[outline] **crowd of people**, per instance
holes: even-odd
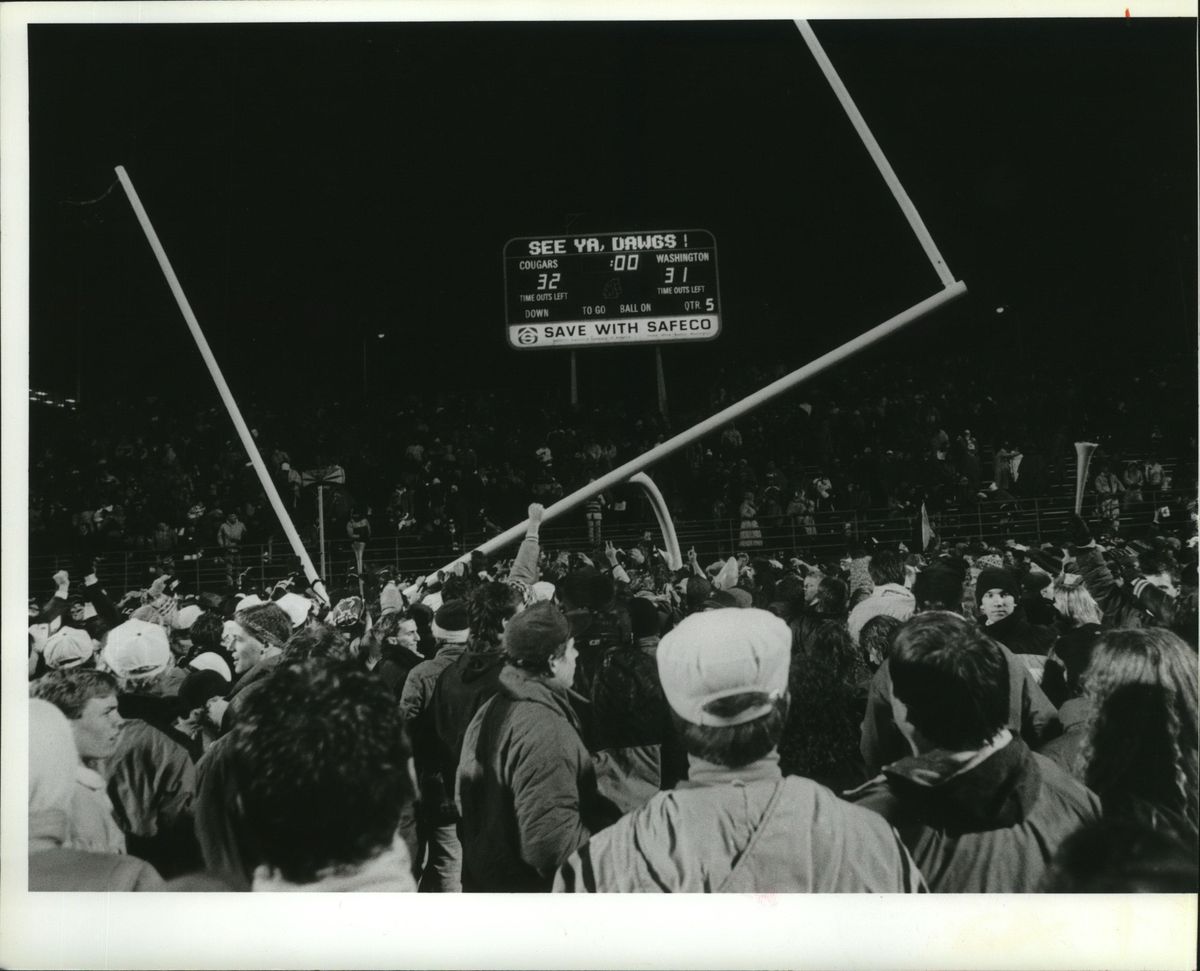
[[[1009,506],[1071,490],[1075,439],[1100,441],[1088,510],[1114,524],[1148,521],[1147,510],[1195,493],[1195,420],[1177,394],[1192,376],[1177,374],[1179,362],[1159,362],[1131,378],[1058,374],[1049,362],[1026,361],[1016,375],[1003,359],[985,362],[940,359],[934,381],[927,362],[869,361],[835,373],[730,425],[654,470],[679,520],[737,523],[742,547],[754,549],[757,531],[779,526],[810,533],[866,513],[882,520],[911,517],[924,505],[930,514]],[[454,553],[469,549],[466,536],[491,535],[521,518],[529,498],[549,504],[785,372],[786,368],[732,360],[713,374],[696,374],[694,394],[669,418],[622,395],[574,408],[517,392],[451,391],[371,401],[318,400],[300,429],[278,405],[248,397],[243,407],[260,451],[307,544],[316,545],[317,491],[304,484],[322,480],[327,534],[345,543],[349,523],[365,521],[374,536]],[[33,552],[144,550],[183,559],[281,539],[274,517],[226,417],[217,406],[178,408],[160,397],[141,401],[112,398],[74,414],[40,408],[31,424],[30,542]],[[637,490],[617,486],[585,514],[610,526],[649,518]],[[501,415],[522,416],[500,428]]]
[[[366,569],[323,597],[300,576],[252,590],[244,573],[209,591],[164,571],[148,588],[109,594],[103,565],[84,556],[29,605],[30,750],[29,883],[31,890],[409,891],[432,892],[1105,892],[1197,891],[1198,765],[1196,508],[1127,545],[1107,542],[1100,517],[1069,516],[1057,543],[851,544],[830,559],[768,558],[752,545],[707,564],[692,550],[678,569],[649,539],[623,550],[601,539],[583,551],[548,550],[541,539],[542,502],[528,504],[526,535],[510,561],[473,554],[431,579]]]

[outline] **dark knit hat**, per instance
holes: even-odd
[[[1025,594],[1030,594],[1037,593],[1049,586],[1053,582],[1051,577],[1045,573],[1030,571],[1023,576],[1021,581],[1022,589]]]
[[[634,638],[657,636],[661,633],[661,623],[657,608],[652,601],[644,597],[634,597],[628,605],[632,634]]]
[[[538,669],[544,667],[546,663],[571,636],[571,630],[567,618],[558,606],[549,602],[538,602],[517,614],[508,622],[503,635],[503,649],[509,661],[518,666]]]
[[[1016,599],[1020,598],[1020,586],[1015,576],[1008,570],[993,568],[987,568],[980,573],[976,583],[975,593],[977,602],[981,602],[984,595],[988,590],[999,589]]]
[[[432,626],[432,632],[435,638],[444,642],[465,643],[469,633],[469,618],[467,604],[465,600],[453,600],[443,604],[435,613]]]
[[[963,577],[949,565],[936,564],[919,573],[915,579],[912,590],[918,609],[942,609],[958,612],[961,608],[963,589]]]
[[[193,710],[202,707],[212,698],[226,695],[230,689],[230,682],[215,670],[207,669],[189,672],[180,685],[178,697],[178,708],[181,715],[185,716]]]
[[[241,626],[250,634],[265,645],[282,648],[292,633],[292,624],[289,615],[273,602],[253,605],[237,612],[234,617],[235,622]]]
[[[712,586],[708,579],[693,575],[687,578],[686,585],[686,598],[688,609],[694,611],[700,608],[712,593]]]

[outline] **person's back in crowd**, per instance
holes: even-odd
[[[424,892],[451,892],[460,888],[461,852],[456,830],[457,814],[443,778],[444,759],[431,704],[435,688],[442,673],[466,652],[470,631],[470,610],[466,600],[451,600],[443,603],[435,615],[432,630],[438,646],[435,656],[416,665],[408,674],[401,693],[401,707],[412,744],[420,798],[418,816],[420,881],[418,889]]]
[[[437,850],[438,856],[426,862],[433,869],[435,884],[429,889],[452,893],[461,887],[457,828],[458,812],[454,798],[455,784],[464,737],[474,715],[498,690],[504,659],[501,644],[504,630],[521,605],[520,595],[516,588],[502,581],[492,581],[479,585],[468,598],[469,637],[466,651],[443,670],[435,683],[424,718],[431,720],[431,727],[418,730],[421,737],[430,740],[434,750],[433,758],[424,760],[427,767],[422,776],[421,813],[430,843],[430,854]]]
[[[71,819],[76,816],[79,758],[67,717],[53,703],[34,697],[29,703],[28,887],[30,891],[152,891],[162,889],[163,881],[151,865],[136,857],[116,852],[98,852],[76,848],[70,841]]]
[[[660,635],[661,616],[654,601],[637,595],[625,604],[633,640],[606,648],[594,678],[591,697],[593,744],[601,792],[625,812],[640,805],[661,789],[667,789],[686,776],[686,760],[671,725],[669,709],[659,679],[655,655]]]
[[[245,707],[268,680],[280,663],[300,664],[310,661],[341,663],[350,661],[349,642],[339,630],[321,622],[314,622],[303,627],[290,637],[278,661],[265,676],[227,700],[214,699],[208,703],[205,714],[217,737],[196,765],[195,833],[202,852],[205,877],[225,890],[250,890],[255,863],[255,852],[246,829],[238,784],[233,769],[234,730]]]
[[[1195,894],[1200,890],[1199,854],[1196,840],[1175,835],[1142,821],[1124,817],[1104,818],[1081,827],[1062,843],[1039,889],[1052,893],[1097,893],[1112,894],[1157,893]]]
[[[663,688],[689,757],[689,778],[671,791],[661,793],[592,838],[570,856],[555,878],[555,890],[563,892],[748,892],[831,891],[898,892],[920,890],[922,878],[895,832],[880,817],[846,803],[812,780],[780,774],[777,747],[788,712],[787,685],[792,635],[784,621],[758,608],[724,608],[689,616],[659,642],[657,661]]]
[[[567,618],[555,604],[546,602],[532,604],[509,621],[503,635],[504,663],[497,692],[474,714],[465,734],[457,777],[456,801],[461,815],[463,858],[462,887],[469,892],[549,892],[557,867],[598,829],[616,819],[620,811],[598,794],[593,761],[579,733],[580,725],[569,695],[574,678],[577,655]]]
[[[1195,841],[1200,813],[1197,806],[1200,771],[1198,767],[1198,669],[1196,653],[1176,635],[1159,628],[1108,630],[1100,635],[1083,682],[1088,708],[1083,740],[1075,765],[1081,779],[1102,798],[1106,817],[1127,817]]]
[[[394,695],[385,683],[350,663],[312,660],[298,663],[283,662],[246,701],[233,734],[231,764],[248,837],[254,852],[252,886],[254,891],[391,892],[415,890],[409,849],[400,831],[402,814],[415,797],[402,718]]]
[[[847,620],[847,626],[852,640],[857,646],[862,626],[873,617],[884,614],[907,620],[915,610],[915,599],[905,584],[906,574],[905,564],[899,553],[891,550],[880,550],[869,559],[868,570],[873,587],[870,594],[853,607]]]
[[[1035,750],[1062,733],[1057,711],[1042,692],[1028,666],[1001,643],[1000,650],[1005,662],[1009,686],[1006,697],[1008,706],[1007,726]],[[892,705],[892,688],[889,664],[882,664],[871,679],[862,726],[860,748],[868,776],[875,776],[884,765],[909,755],[911,749],[896,725]],[[918,614],[926,611],[959,613],[963,609],[964,577],[957,567],[950,563],[938,563],[918,574],[913,588]]]
[[[923,612],[899,629],[888,660],[895,720],[914,754],[885,766],[881,776],[847,795],[859,805],[876,811],[896,827],[934,892],[1025,892],[1036,890],[1058,845],[1076,828],[1099,817],[1100,804],[1096,796],[1049,760],[1035,753],[1008,727],[1010,678],[1002,648],[966,620],[946,612]]]
[[[602,572],[590,566],[569,572],[557,585],[558,596],[575,632],[579,656],[574,687],[584,697],[591,697],[593,685],[607,651],[630,644],[632,640],[627,615],[622,616],[614,604],[615,587],[612,572]]]
[[[793,641],[789,683],[789,711],[779,746],[780,768],[785,775],[800,775],[814,780],[838,792],[860,785],[867,780],[859,745],[861,717],[859,685],[866,677],[866,671],[844,625],[826,620],[815,628],[806,642]]]
[[[149,861],[165,879],[189,871],[199,865],[200,855],[193,831],[192,815],[196,784],[195,768],[184,739],[171,727],[178,710],[175,703],[157,694],[160,682],[169,668],[171,657],[166,631],[160,626],[140,620],[129,620],[109,632],[102,658],[118,681],[120,714],[126,720],[108,767],[108,791],[118,823],[126,835],[128,851]]]

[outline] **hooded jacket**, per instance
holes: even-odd
[[[893,829],[878,816],[842,801],[833,792],[806,778],[781,775],[775,754],[746,766],[732,769],[692,758],[689,779],[669,792],[663,792],[592,839],[569,858],[556,877],[554,889],[559,892],[908,892],[925,889],[918,870]]]
[[[1099,799],[1049,760],[1032,752],[1020,738],[1012,738],[965,770],[944,752],[932,752],[903,759],[886,767],[880,777],[846,795],[860,806],[874,810],[895,827],[934,892],[1029,892],[1037,889],[1048,864],[1063,838],[1100,815]]]
[[[434,686],[427,710],[422,717],[428,723],[418,729],[424,740],[419,743],[427,752],[432,751],[432,759],[424,759],[421,777],[421,798],[423,811],[439,824],[453,823],[458,817],[454,797],[456,777],[465,734],[474,715],[498,690],[501,672],[504,666],[504,654],[494,650],[468,650],[441,672]]]
[[[1061,733],[1057,711],[1035,681],[1025,664],[1001,643],[1008,671],[1009,693],[1009,716],[1007,727],[1022,738],[1034,749]],[[860,747],[868,774],[877,774],[884,765],[910,754],[910,748],[894,722],[891,704],[892,686],[888,663],[883,663],[870,681],[861,738]]]
[[[873,617],[883,615],[893,616],[903,621],[908,620],[915,611],[916,602],[913,593],[902,584],[888,583],[875,586],[869,596],[862,600],[850,611],[847,621],[847,626],[853,643],[857,646],[862,628]]]
[[[588,841],[593,832],[616,819],[617,811],[598,795],[593,762],[579,735],[579,723],[566,688],[514,666],[505,666],[500,676],[498,691],[475,715],[465,733],[457,781],[456,800],[462,819],[460,833],[463,849],[463,889],[469,891],[500,892],[549,892],[555,872],[569,854]]]

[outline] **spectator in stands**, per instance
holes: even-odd
[[[964,619],[938,611],[913,618],[899,630],[889,660],[894,718],[915,754],[885,767],[883,776],[850,795],[855,802],[895,822],[932,890],[940,892],[1024,892],[1036,889],[1056,848],[1075,829],[1099,816],[1099,799],[1050,761],[1036,754],[1007,727],[1009,678],[1001,648]]]
[[[566,615],[553,603],[537,603],[513,617],[505,628],[503,640],[505,662],[497,692],[474,715],[464,737],[455,798],[462,818],[463,890],[479,892],[549,891],[557,868],[599,828],[616,818],[616,811],[598,796],[592,760],[579,734],[580,723],[568,698],[577,656]]]
[[[75,771],[75,784],[64,842],[65,847],[104,853],[124,853],[126,849],[125,837],[114,818],[112,803],[107,794],[104,774],[108,761],[115,753],[124,723],[118,710],[117,681],[111,674],[90,669],[52,671],[31,685],[31,697],[50,702],[67,717],[79,759]]]
[[[217,542],[225,557],[227,579],[231,580],[241,567],[240,552],[246,529],[245,524],[240,521],[236,512],[230,511],[218,529]]]
[[[915,598],[905,584],[906,572],[904,560],[897,552],[884,549],[871,556],[868,569],[874,588],[868,597],[857,604],[850,612],[847,625],[853,643],[857,646],[863,625],[871,618],[883,614],[894,616],[903,621],[911,617],[915,609]]]
[[[757,501],[753,492],[747,491],[743,496],[739,509],[740,524],[739,529],[739,547],[743,549],[754,549],[761,548],[763,544],[762,535],[757,518]]]
[[[1198,704],[1198,671],[1196,654],[1178,636],[1161,629],[1108,630],[1100,636],[1085,678],[1090,711],[1079,763],[1082,778],[1102,799],[1106,816],[1132,817],[1153,826],[1195,840],[1198,824]]]
[[[689,780],[672,791],[661,793],[574,852],[556,877],[555,890],[570,892],[665,892],[911,891],[922,885],[920,877],[896,835],[882,820],[847,804],[814,781],[780,774],[777,748],[787,716],[791,635],[786,624],[764,610],[733,608],[689,616],[659,642],[658,663],[662,683],[689,756]]]
[[[1111,530],[1114,534],[1119,531],[1121,505],[1120,496],[1124,491],[1124,486],[1117,475],[1111,471],[1108,461],[1097,462],[1097,473],[1093,481],[1093,488],[1098,497],[1097,517],[1107,522]]]
[[[234,731],[233,769],[247,830],[258,856],[251,883],[254,891],[399,892],[415,890],[408,847],[399,832],[402,811],[415,799],[402,718],[392,693],[383,682],[349,665],[317,660],[279,666],[248,699]]]
[[[73,846],[71,842],[71,821],[76,818],[79,758],[66,717],[56,706],[45,700],[34,698],[29,701],[29,720],[28,887],[30,891],[151,891],[161,889],[162,881],[151,865],[139,859],[116,852],[95,852]]]

